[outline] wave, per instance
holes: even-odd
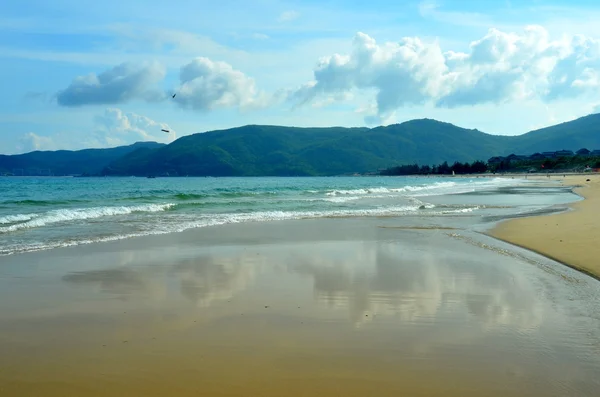
[[[158,200],[167,201],[186,201],[208,199],[215,200],[213,199],[230,198],[253,198],[259,196],[273,196],[280,193],[273,191],[237,191],[221,189],[221,191],[217,192],[213,191],[204,193],[185,193],[183,192],[175,193],[171,191],[167,194],[162,195],[158,194],[150,194],[126,197],[115,199],[119,201],[160,201]]]
[[[181,232],[192,229],[230,224],[234,224],[250,222],[261,222],[323,218],[344,218],[370,216],[385,216],[414,215],[425,216],[458,215],[479,210],[479,206],[451,210],[437,211],[422,211],[434,206],[410,205],[403,206],[367,209],[347,209],[316,211],[268,211],[244,213],[231,213],[203,215],[194,220],[181,221],[181,219],[173,220],[163,219],[162,223],[153,224],[151,229],[135,232],[110,236],[102,236],[91,238],[72,239],[65,241],[59,241],[0,247],[0,255],[6,255],[86,244],[115,241],[130,238]],[[171,207],[160,209],[156,206],[155,210],[165,210]],[[134,213],[133,206],[129,210]]]
[[[125,215],[136,212],[155,212],[164,211],[174,206],[171,202],[166,204],[150,204],[134,206],[106,207],[98,207],[71,209],[60,209],[51,211],[41,214],[20,214],[3,217],[4,224],[15,223],[5,227],[0,227],[0,233],[6,233],[26,229],[41,227],[51,224],[63,222],[99,218],[109,216]]]
[[[233,188],[221,188],[211,189],[204,192],[178,192],[171,190],[157,190],[149,191],[147,195],[124,198],[121,200],[149,200],[188,201],[209,199],[232,198],[244,198],[265,196],[270,197],[278,195],[285,196],[289,195],[312,196],[326,196],[326,198],[349,196],[384,195],[396,195],[400,193],[432,192],[436,191],[445,194],[451,194],[454,192],[462,192],[461,188],[468,188],[479,187],[483,188],[489,185],[484,183],[471,181],[460,182],[450,181],[445,181],[422,185],[397,187],[399,188],[378,186],[357,188],[353,189],[323,189],[290,187],[282,187],[269,190],[255,189],[239,190],[243,187]],[[338,199],[331,202],[341,202]],[[167,194],[155,194],[159,192]]]
[[[410,197],[471,192],[477,190],[483,190],[499,186],[507,181],[501,178],[481,180],[468,180],[463,178],[459,181],[441,181],[420,185],[393,187],[376,186],[366,187],[359,187],[351,189],[327,187],[317,188],[313,187],[284,186],[259,188],[255,187],[247,188],[242,186],[230,187],[209,188],[204,191],[179,191],[172,189],[156,189],[143,192],[130,192],[129,196],[114,199],[123,202],[185,202],[203,200],[218,200],[226,198],[232,199],[282,196],[286,197],[293,196],[336,198],[349,196],[360,197],[390,195],[390,197],[401,195]],[[344,202],[340,200],[324,200],[334,202]],[[60,201],[53,204],[62,204]]]
[[[200,199],[210,197],[210,195],[206,194],[186,193],[178,193],[173,196],[174,199],[179,200],[187,200]]]
[[[329,190],[325,192],[325,196],[340,196],[349,195],[354,196],[358,195],[387,194],[403,194],[407,196],[421,196],[457,194],[497,188],[506,185],[513,185],[516,180],[509,180],[502,178],[495,178],[484,180],[466,180],[458,182],[452,181],[436,182],[431,184],[417,185],[413,186],[409,185],[397,188],[383,187],[368,187],[356,189],[343,190]]]
[[[325,193],[327,196],[348,195],[363,195],[372,194],[399,193],[416,192],[426,190],[430,190],[453,187],[458,184],[455,182],[437,182],[429,185],[411,186],[410,185],[398,188],[376,187],[365,188],[345,190],[332,190]]]
[[[346,197],[334,197],[322,199],[317,199],[320,200],[335,203],[344,203],[346,202],[358,200],[362,198],[363,197],[355,196],[350,196]]]
[[[447,215],[454,214],[469,213],[477,210],[481,208],[480,206],[476,206],[474,207],[464,208],[453,210],[448,210],[436,212],[432,212],[431,215]]]
[[[1,217],[0,218],[0,224],[9,224],[28,221],[32,219],[37,216],[39,215],[37,214],[18,214],[16,215],[9,215]]]

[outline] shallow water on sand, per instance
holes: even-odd
[[[0,274],[0,396],[42,395],[215,396],[303,396],[326,395],[355,396],[596,396],[600,386],[600,282],[542,258],[488,238],[456,225],[413,225],[407,218],[367,218],[287,221],[214,227],[164,238],[150,237],[128,242],[114,242],[5,257]]]

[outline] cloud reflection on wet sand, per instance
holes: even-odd
[[[348,308],[351,321],[358,325],[372,320],[376,315],[393,315],[400,320],[408,322],[434,318],[439,315],[450,315],[468,318],[464,312],[470,313],[484,328],[499,325],[511,326],[524,330],[532,330],[540,323],[542,309],[530,282],[522,275],[509,269],[503,270],[492,263],[498,258],[486,258],[486,264],[479,263],[466,254],[451,253],[440,247],[427,250],[419,250],[417,255],[399,243],[377,243],[367,247],[349,244],[345,249],[330,254],[331,260],[299,254],[289,269],[305,276],[313,277],[315,295],[318,300],[331,307],[344,306]],[[326,254],[328,247],[322,247],[320,251]]]
[[[224,384],[266,395],[277,395],[272,387],[295,384],[286,394],[299,395],[339,384],[347,395],[357,395],[361,382],[382,385],[381,395],[395,395],[404,386],[407,393],[448,388],[449,382],[469,384],[473,395],[484,391],[491,395],[520,395],[524,390],[561,393],[573,389],[584,395],[598,383],[589,375],[600,368],[597,358],[581,353],[593,342],[584,323],[570,323],[567,303],[550,299],[549,286],[555,276],[515,259],[429,231],[382,229],[364,240],[279,241],[274,243],[147,250],[100,252],[81,261],[78,257],[51,257],[46,265],[59,264],[64,271],[59,285],[54,286],[60,292],[52,310],[37,308],[13,318],[15,326],[0,329],[1,340],[15,352],[37,352],[67,347],[61,353],[62,360],[83,377],[99,371],[113,371],[112,381],[122,385],[135,381],[119,373],[135,373],[140,384],[162,385],[201,382],[215,392]],[[49,373],[41,363],[18,353],[19,362],[4,367],[17,372],[21,367]],[[439,382],[422,383],[434,373]],[[51,379],[63,379],[67,372],[58,372]],[[192,389],[185,389],[180,395],[192,395]]]

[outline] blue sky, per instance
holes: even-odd
[[[11,154],[34,150],[75,149],[86,147],[109,147],[144,140],[170,141],[186,134],[250,124],[308,126],[372,126],[428,117],[495,134],[513,135],[580,117],[600,109],[600,6],[591,1],[469,1],[465,0],[413,1],[283,1],[273,0],[241,1],[122,1],[84,2],[75,0],[0,2],[0,83],[5,93],[0,99],[0,153]],[[160,131],[163,127],[173,131],[167,135]]]

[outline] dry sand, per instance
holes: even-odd
[[[506,221],[490,232],[492,236],[510,243],[536,252],[600,279],[600,175],[573,175],[565,177],[561,176],[552,176],[551,180],[557,180],[566,186],[575,186],[574,191],[586,199],[571,205],[571,211],[546,216],[522,218]]]

